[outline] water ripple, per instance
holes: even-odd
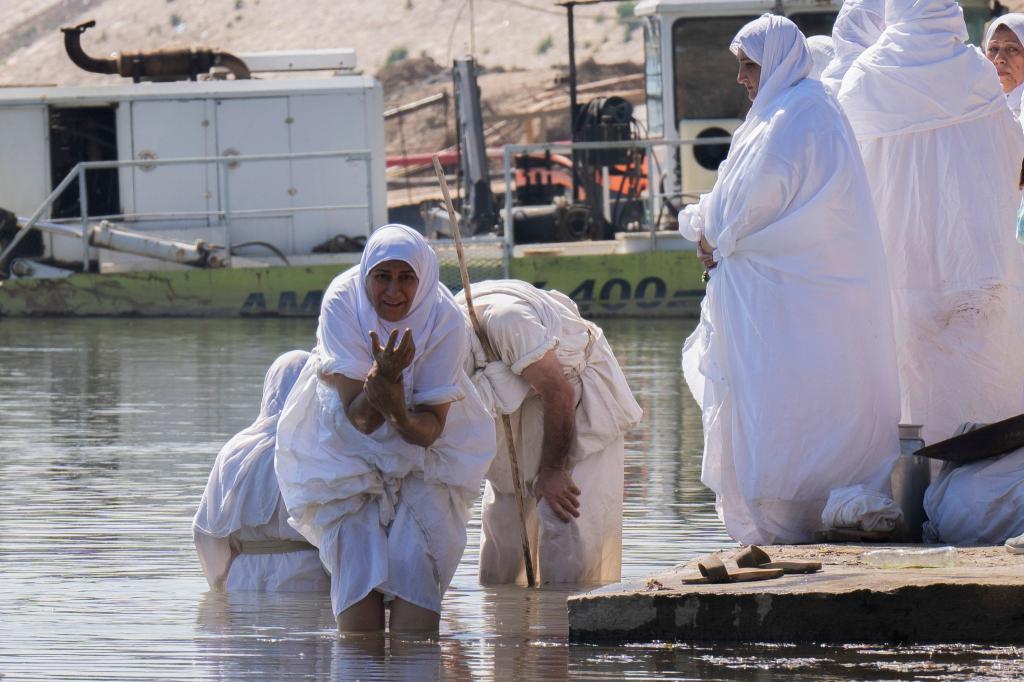
[[[280,352],[312,346],[314,324],[308,320],[4,320],[0,322],[0,534],[0,676],[15,679],[360,679],[728,679],[769,680],[934,679],[957,680],[1024,676],[1020,651],[1010,647],[928,647],[888,650],[875,647],[680,646],[654,645],[619,647],[567,646],[566,589],[483,588],[475,581],[479,520],[475,516],[469,530],[469,546],[445,600],[441,638],[428,640],[337,636],[327,598],[321,595],[214,594],[207,591],[192,546],[190,522],[216,452],[226,439],[250,422],[257,411],[264,369]],[[678,322],[620,321],[603,325],[648,416],[645,425],[627,438],[622,577],[632,580],[731,544],[714,512],[712,495],[700,484],[700,412],[689,396],[679,370],[679,346],[692,325]]]

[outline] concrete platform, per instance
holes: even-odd
[[[687,586],[681,579],[698,575],[696,561],[644,580],[611,585],[568,599],[570,638],[573,643],[674,641],[685,642],[743,642],[1024,643],[1024,555],[1011,555],[1002,547],[961,548],[955,567],[924,569],[875,569],[860,560],[864,552],[885,547],[923,547],[919,545],[844,544],[764,547],[773,559],[814,559],[822,562],[822,570],[816,574],[787,576],[759,582]],[[719,555],[732,568],[731,551]]]

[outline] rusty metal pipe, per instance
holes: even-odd
[[[64,35],[65,49],[70,59],[77,65],[84,70],[97,73],[112,74],[118,73],[117,61],[113,59],[98,59],[91,57],[84,52],[81,45],[81,35],[89,28],[94,27],[96,22],[92,20],[70,28],[62,28],[61,30]]]
[[[230,53],[222,52],[216,52],[216,65],[224,68],[233,73],[236,79],[250,79],[251,75],[248,67],[242,59]]]
[[[215,66],[226,68],[238,79],[251,78],[249,69],[241,59],[232,54],[206,49],[184,49],[149,52],[121,53],[110,59],[96,59],[85,53],[81,45],[81,34],[95,25],[95,21],[90,21],[74,27],[61,29],[65,36],[65,48],[72,61],[81,68],[91,72],[120,75],[138,82],[142,80],[182,80],[187,78],[195,81],[199,74],[208,72]]]

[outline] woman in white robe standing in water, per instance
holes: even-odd
[[[689,387],[702,408],[705,444],[702,481],[716,492],[718,511],[732,537],[743,543],[798,543],[814,541],[815,531],[825,528],[821,516],[832,491],[856,487],[877,499],[888,492],[888,477],[898,452],[898,392],[884,257],[865,175],[853,135],[834,98],[828,95],[819,81],[807,78],[812,63],[802,34],[789,19],[767,14],[743,27],[730,47],[739,61],[739,80],[754,103],[738,131],[712,191],[680,213],[680,232],[699,244],[711,273],[699,325],[683,346],[683,370]]]
[[[469,513],[496,447],[493,421],[463,370],[468,350],[466,324],[450,292],[440,283],[437,257],[422,236],[406,226],[388,224],[372,233],[364,249],[360,265],[337,277],[325,292],[317,332],[317,344],[286,406],[279,425],[276,463],[280,486],[294,525],[318,550],[331,575],[332,605],[342,631],[381,631],[385,624],[385,604],[390,604],[390,631],[437,631],[442,599],[464,550]]]
[[[228,441],[217,456],[193,523],[194,538],[201,566],[211,588],[220,591],[325,591],[329,589],[329,578],[321,563],[316,549],[287,523],[288,514],[280,494],[274,467],[274,450],[279,418],[288,396],[310,354],[303,351],[292,351],[277,358],[266,373],[259,415],[255,422]]]
[[[1019,348],[1024,334],[1024,251],[1014,238],[1014,227],[1020,195],[1017,189],[1024,155],[1024,133],[1009,109],[995,69],[978,49],[965,43],[968,36],[961,9],[954,0],[888,0],[884,9],[887,28],[879,40],[859,57],[844,78],[839,100],[856,133],[870,182],[887,258],[893,300],[903,421],[922,425],[927,444],[951,437],[963,422],[991,423],[1024,412],[1024,355]]]

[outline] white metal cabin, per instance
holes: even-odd
[[[228,246],[264,241],[288,255],[303,254],[336,235],[364,236],[387,220],[382,88],[374,78],[350,71],[322,77],[294,74],[262,80],[217,80],[131,83],[120,79],[110,86],[78,87],[23,87],[0,89],[0,206],[23,216],[31,215],[78,161],[143,160],[320,152],[369,152],[361,158],[341,156],[244,161],[219,167],[211,163],[124,167],[87,172],[88,216],[112,216],[126,227],[189,242],[199,239]],[[313,51],[245,55],[253,70],[287,71],[325,66]],[[69,237],[41,235],[42,252],[32,255],[67,263],[82,262],[82,242]],[[80,217],[78,188],[74,183],[42,217],[56,221]],[[103,269],[138,266],[139,257],[103,251]],[[354,68],[354,52],[331,50],[335,68]],[[273,260],[266,247],[254,246],[242,253]],[[164,267],[154,260],[144,259],[146,266]]]
[[[830,34],[843,0],[639,0],[633,14],[644,18],[645,54],[645,83],[648,133],[650,137],[677,140],[725,137],[736,130],[749,108],[745,91],[735,83],[737,63],[728,48],[733,37],[743,25],[768,12],[781,14],[791,19],[806,36]],[[675,186],[681,189],[684,203],[690,203],[713,186],[718,166],[728,153],[727,145],[686,146],[681,149]],[[972,43],[980,44],[985,24],[992,14],[987,0],[960,0]]]

